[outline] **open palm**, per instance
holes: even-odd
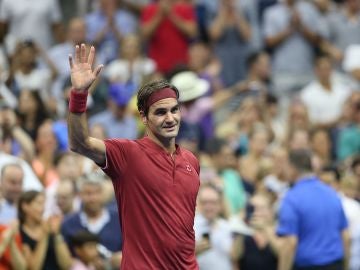
[[[85,44],[80,44],[82,46],[76,45],[75,50],[75,58],[74,61],[71,55],[69,57],[69,62],[71,70],[71,80],[74,90],[79,91],[83,91],[87,90],[96,79],[101,70],[103,66],[99,65],[95,70],[92,70],[92,66],[94,61],[95,55],[95,47],[91,46],[89,54],[86,53],[86,48]]]

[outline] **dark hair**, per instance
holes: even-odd
[[[222,148],[227,144],[225,139],[216,137],[209,139],[206,144],[205,149],[206,147],[206,153],[210,155],[215,155],[221,152]]]
[[[260,57],[261,56],[267,53],[264,51],[257,51],[250,54],[250,56],[246,59],[246,63],[247,69],[251,69],[252,66],[257,62]]]
[[[174,90],[175,93],[178,100],[179,96],[179,92],[177,88],[166,80],[162,80],[158,81],[154,81],[146,84],[142,86],[139,90],[137,94],[137,102],[138,112],[143,111],[146,116],[148,113],[147,102],[151,95],[155,92],[165,88],[169,88],[173,90]]]
[[[29,90],[28,92],[35,101],[36,105],[35,121],[34,126],[34,130],[28,132],[34,141],[37,135],[37,130],[40,125],[47,119],[49,119],[50,115],[40,95],[40,91],[38,90]],[[24,124],[28,115],[21,112],[20,112],[18,108],[18,112],[21,123]]]
[[[99,241],[99,240],[98,236],[85,230],[80,230],[82,231],[79,231],[72,236],[71,235],[70,242],[71,246],[76,247],[80,247],[87,243],[93,242],[98,243]]]
[[[311,172],[312,170],[311,152],[307,150],[303,149],[298,149],[300,150],[294,150],[290,151],[289,156],[289,161],[292,166],[293,166],[301,173]]]
[[[21,195],[18,202],[18,218],[21,226],[24,223],[25,219],[25,214],[22,208],[23,204],[28,204],[34,201],[39,195],[43,194],[42,192],[34,190],[31,190],[27,191],[22,194]]]
[[[321,60],[325,59],[330,61],[331,63],[332,61],[332,59],[330,55],[326,53],[319,53],[315,55],[314,61],[314,65],[317,66]]]
[[[321,168],[321,172],[326,172],[333,173],[335,176],[336,182],[340,182],[341,178],[340,172],[339,171],[337,167],[332,165],[327,165]]]

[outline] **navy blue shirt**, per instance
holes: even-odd
[[[343,258],[344,252],[341,232],[346,229],[348,225],[342,206],[340,199],[335,191],[330,187],[321,182],[317,177],[311,175],[311,177],[300,179],[287,193],[282,201],[279,213],[279,222],[277,230],[277,234],[281,236],[296,236],[298,241],[295,259],[295,265],[301,267],[323,265],[330,263]]]
[[[96,235],[99,237],[99,243],[105,247],[108,251],[114,252],[121,251],[122,247],[122,237],[120,227],[119,218],[117,212],[108,210],[109,218]],[[72,236],[83,230],[89,231],[86,224],[81,217],[81,212],[77,212],[67,217],[64,221],[61,228],[61,232],[65,240],[69,244]]]

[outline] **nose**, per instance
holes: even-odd
[[[165,120],[167,122],[173,122],[174,121],[174,117],[172,113],[171,112],[167,112]]]

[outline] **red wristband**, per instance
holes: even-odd
[[[83,113],[86,111],[86,107],[87,101],[88,91],[79,92],[72,89],[70,92],[69,111],[72,113]]]

